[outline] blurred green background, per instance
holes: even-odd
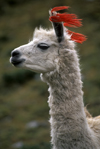
[[[9,62],[10,54],[13,49],[21,45],[28,43],[32,38],[35,27],[42,26],[46,28],[50,28],[51,24],[48,19],[49,15],[48,10],[56,6],[66,5],[71,7],[69,10],[70,13],[76,13],[79,17],[83,19],[83,27],[75,29],[71,29],[71,30],[85,34],[88,38],[88,40],[82,44],[77,44],[78,52],[80,56],[80,61],[82,73],[83,84],[84,98],[84,102],[87,107],[89,111],[93,116],[97,116],[100,112],[100,0],[0,0],[0,73],[0,135],[0,149],[50,149],[50,130],[48,121],[49,119],[49,108],[47,103],[48,95],[47,88],[48,88],[46,84],[40,81],[39,74],[36,74],[30,71],[19,69],[14,68]]]

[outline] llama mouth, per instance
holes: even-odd
[[[18,59],[11,57],[10,60],[11,63],[16,67],[23,63],[25,60],[26,59]]]

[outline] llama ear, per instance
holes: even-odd
[[[52,23],[57,37],[58,42],[61,43],[59,42],[63,41],[64,37],[64,28],[63,23],[53,22]]]
[[[49,20],[52,22],[53,26],[54,29],[57,37],[58,42],[61,43],[59,42],[63,41],[64,37],[64,29],[63,22],[59,22],[55,21],[52,20],[52,17],[56,17],[57,13],[57,12],[54,11],[53,13],[51,9],[49,12],[50,15]]]

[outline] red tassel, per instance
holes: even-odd
[[[67,9],[70,7],[68,6],[61,6],[59,7],[54,7],[51,11],[51,16],[49,18],[50,21],[53,22],[63,22],[64,27],[65,26],[72,27],[78,27],[82,26],[82,23],[80,18],[79,20],[75,14],[61,13],[63,14],[57,13],[55,13],[53,14],[54,11],[59,11],[60,10]],[[74,40],[76,42],[81,43],[85,41],[86,41],[87,38],[85,38],[87,37],[81,34],[77,33],[67,30],[67,32],[70,36],[71,34],[71,40]]]
[[[86,36],[82,34],[76,33],[69,30],[67,30],[67,32],[70,36],[71,34],[71,40],[73,40],[74,41],[82,44],[83,42],[87,40]]]
[[[78,27],[82,26],[81,19],[77,19],[77,16],[74,14],[69,14],[65,13],[61,14],[57,13],[56,16],[51,16],[49,19],[50,21],[55,22],[65,22],[64,25],[64,26],[73,27]]]
[[[67,9],[70,7],[68,6],[60,6],[59,7],[55,7],[51,10],[51,14],[53,11],[57,11]]]

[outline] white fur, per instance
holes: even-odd
[[[51,135],[52,139],[51,142],[53,145],[53,149],[100,149],[100,117],[94,118],[85,115],[89,115],[87,111],[85,113],[84,109],[83,98],[82,85],[80,69],[79,64],[79,60],[77,54],[77,53],[74,49],[75,46],[73,41],[70,40],[70,36],[68,36],[65,32],[64,38],[66,39],[60,43],[57,42],[57,39],[55,35],[54,30],[47,30],[40,28],[41,29],[36,29],[34,34],[33,41],[14,50],[18,50],[21,54],[21,58],[25,59],[25,61],[20,65],[18,66],[25,68],[30,69],[33,71],[41,73],[41,79],[49,85],[49,91],[50,95],[48,101],[50,109],[50,113]],[[46,43],[51,47],[47,49],[48,50],[43,51],[36,46],[40,43]]]

